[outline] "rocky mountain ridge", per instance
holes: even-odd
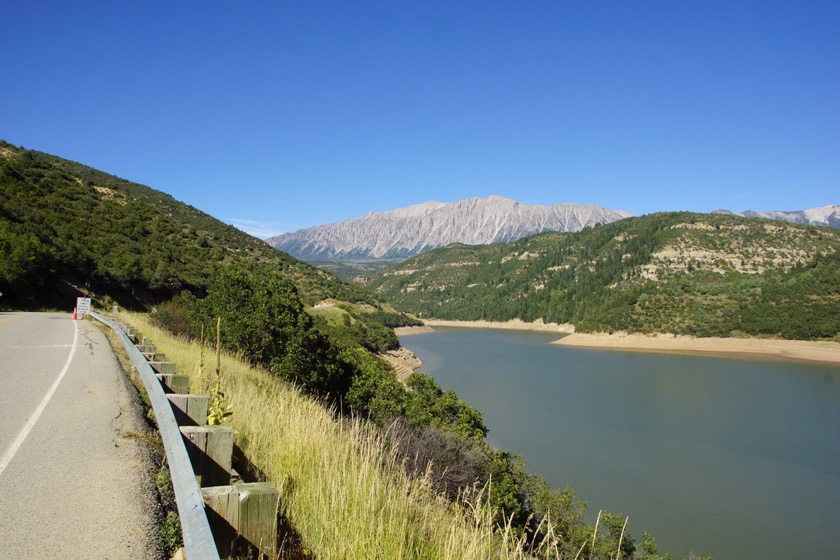
[[[761,218],[788,221],[788,222],[821,226],[836,227],[840,228],[840,205],[828,205],[828,206],[796,211],[776,211],[766,212],[750,210],[741,212],[735,212],[723,209],[714,210],[713,214],[722,214],[750,218]]]
[[[611,210],[594,205],[566,203],[551,205],[521,204],[514,200],[499,196],[491,196],[486,198],[474,197],[450,203],[442,203],[433,201],[385,212],[372,212],[358,218],[304,229],[267,239],[269,244],[298,258],[309,261],[390,258],[406,258],[453,243],[476,245],[513,241],[534,234],[550,231],[574,232],[589,226],[616,221],[630,216],[627,212]]]

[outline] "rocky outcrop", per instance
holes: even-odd
[[[421,360],[409,350],[403,347],[392,350],[377,354],[390,365],[394,371],[397,378],[400,382],[405,383],[411,375],[422,366]]]
[[[369,213],[361,217],[331,224],[307,228],[268,239],[269,244],[303,260],[338,260],[384,258],[407,258],[435,248],[455,243],[475,245],[512,241],[526,236],[549,231],[578,231],[585,227],[614,221],[630,216],[624,211],[615,211],[592,205],[566,203],[547,206],[524,204],[499,196],[493,196],[486,198],[471,198],[451,203],[430,202],[385,212]]]

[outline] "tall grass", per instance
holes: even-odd
[[[304,548],[318,558],[383,559],[492,559],[525,558],[522,543],[513,537],[510,530],[496,530],[491,513],[484,502],[454,504],[432,493],[427,476],[410,477],[396,467],[382,435],[362,421],[339,421],[325,408],[293,387],[266,373],[249,367],[245,361],[224,353],[221,358],[221,389],[233,411],[230,423],[236,431],[236,443],[247,457],[281,492],[281,508],[299,535]],[[215,368],[199,365],[213,360],[203,358],[199,345],[172,336],[152,323],[146,315],[124,313],[125,318],[154,342],[157,348],[176,364],[179,373],[190,374],[190,392],[207,394],[217,383]],[[208,347],[203,354],[210,357],[213,351]]]

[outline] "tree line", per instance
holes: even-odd
[[[840,230],[726,216],[683,213],[664,213],[622,220],[573,233],[546,233],[510,243],[482,246],[455,245],[428,253],[372,275],[369,286],[401,309],[426,318],[503,321],[513,319],[574,324],[580,332],[620,330],[645,333],[664,332],[702,336],[763,336],[793,339],[832,339],[840,334],[840,269]]]

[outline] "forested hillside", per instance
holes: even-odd
[[[839,336],[840,323],[840,230],[721,215],[661,213],[605,224],[576,233],[554,233],[538,235],[511,243],[485,246],[452,245],[415,258],[371,276],[367,285],[401,309],[426,318],[503,321],[513,319],[573,324],[581,331],[663,332],[704,336],[769,336],[796,339],[827,339]]]
[[[257,239],[159,191],[108,174],[80,164],[40,152],[21,149],[0,141],[0,289],[3,293],[0,305],[33,308],[48,306],[65,308],[85,289],[95,297],[105,295],[126,307],[141,307],[165,301],[183,290],[202,296],[221,267],[232,264],[263,264],[280,272],[295,284],[304,302],[310,304],[328,297],[378,306],[379,302],[368,292],[276,250]]]
[[[376,353],[400,346],[392,328],[417,322],[392,308],[369,291],[296,259],[166,194],[65,159],[0,142],[0,280],[0,307],[23,309],[57,308],[71,310],[78,295],[86,294],[94,298],[94,305],[109,308],[114,304],[135,309],[159,308],[158,318],[176,333],[191,334],[187,313],[206,308],[205,298],[219,280],[233,274],[246,280],[215,313],[229,312],[231,321],[224,334],[233,350],[247,350],[236,338],[235,314],[255,314],[247,319],[257,324],[262,319],[274,332],[272,360],[289,346],[302,345],[315,354],[330,346],[329,359],[335,359],[341,348],[361,348]],[[314,304],[328,299],[334,320],[312,312]],[[261,317],[272,300],[288,312],[281,316]],[[320,385],[324,392],[335,392],[336,387]],[[352,366],[343,373],[353,375]]]

